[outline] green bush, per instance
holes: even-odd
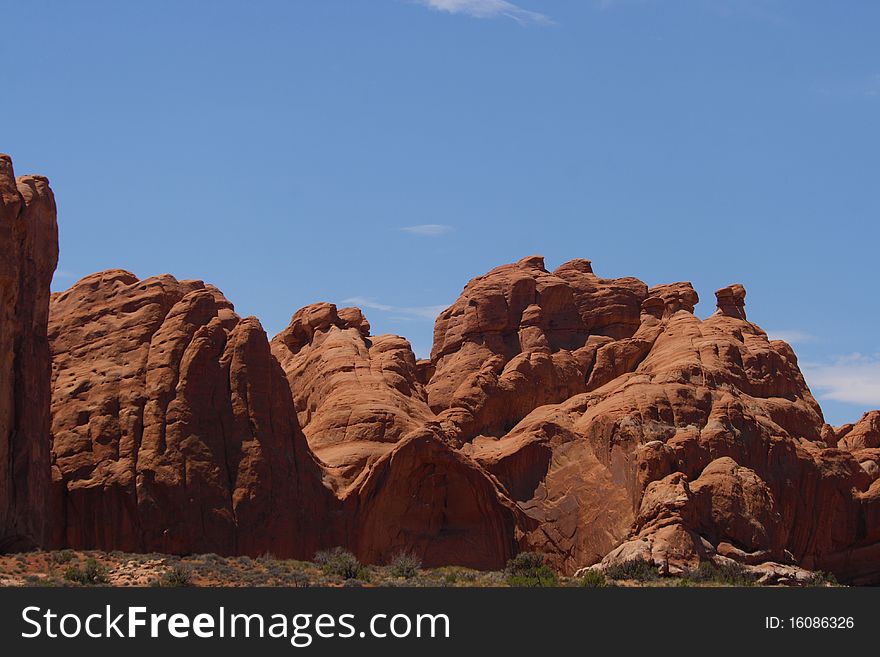
[[[360,576],[368,576],[355,556],[351,553],[341,547],[335,547],[331,549],[320,551],[315,555],[315,562],[321,569],[325,575],[333,575],[341,577],[344,579],[354,579]]]
[[[163,587],[189,587],[194,586],[192,579],[191,571],[187,568],[180,565],[175,565],[172,569],[163,574],[157,585]]]
[[[832,573],[828,573],[821,571],[815,571],[805,585],[810,587],[840,586],[836,578]]]
[[[506,573],[522,573],[539,568],[545,564],[545,559],[542,554],[533,552],[521,552],[508,561],[505,570]]]
[[[416,576],[421,566],[421,560],[415,554],[405,551],[401,551],[394,556],[389,564],[390,572],[392,576],[401,578],[410,579]]]
[[[613,565],[607,568],[605,572],[606,577],[616,580],[653,581],[659,579],[659,574],[653,565],[644,560],[636,559]]]
[[[594,588],[608,587],[608,583],[606,577],[601,571],[595,570],[587,570],[579,582],[581,587]]]
[[[701,562],[697,569],[688,573],[683,577],[684,581],[699,583],[711,583],[729,586],[754,586],[760,576],[749,571],[741,565],[736,563],[724,563],[720,565],[716,565],[710,562]]]
[[[74,551],[67,549],[61,551],[56,553],[52,556],[52,560],[56,563],[61,564],[69,563],[75,556]]]
[[[94,558],[88,558],[83,569],[76,566],[69,566],[64,573],[64,579],[73,582],[83,585],[94,585],[106,583],[107,581],[103,567],[100,566]]]
[[[304,573],[297,571],[291,573],[288,577],[289,585],[295,588],[308,588],[310,585],[310,581],[308,576]]]
[[[544,562],[544,556],[538,553],[521,552],[508,562],[505,571],[507,584],[512,587],[552,587],[558,585],[558,575]]]

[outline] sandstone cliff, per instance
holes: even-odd
[[[473,322],[456,345],[458,354],[478,354],[474,359],[456,358],[464,371],[451,378],[464,382],[440,415],[473,417],[473,408],[489,409],[517,357],[539,355],[553,363],[579,362],[575,394],[559,389],[560,367],[548,365],[542,374],[531,368],[516,385],[542,391],[544,403],[520,419],[528,395],[514,395],[521,404],[501,404],[478,423],[480,434],[462,448],[498,479],[532,524],[521,526],[520,548],[545,552],[564,571],[604,559],[606,563],[642,558],[671,573],[694,568],[702,559],[730,558],[749,563],[772,561],[832,570],[848,578],[876,579],[880,563],[877,558],[877,470],[873,452],[876,418],[871,414],[858,425],[835,431],[826,426],[788,344],[769,340],[764,332],[745,318],[745,288],[736,284],[718,291],[718,312],[702,322],[692,314],[698,296],[688,283],[659,286],[643,292],[638,326],[621,318],[615,324],[629,329],[601,339],[608,312],[600,302],[593,319],[590,306],[559,294],[546,301],[538,294],[526,301],[499,303],[493,290],[523,287],[523,277],[539,280],[548,276],[537,259],[529,258],[478,279],[486,293],[476,295],[468,288],[453,308],[469,305],[471,316],[491,317],[490,307],[513,311],[505,326],[529,325],[550,306],[557,317],[576,304],[583,324],[574,331],[560,321],[549,326],[566,326],[566,343],[508,332],[507,353],[517,353],[506,365],[482,346],[495,341],[497,322]],[[439,375],[443,372],[449,328],[446,310],[438,321],[433,357]],[[833,433],[843,450],[829,447],[822,438]],[[459,440],[470,439],[476,430],[458,432]],[[569,263],[556,270],[585,271]],[[510,431],[496,429],[519,420]],[[560,403],[545,404],[555,394]]]
[[[8,157],[0,160],[0,550],[34,546],[311,557],[318,549],[344,544],[366,562],[385,562],[400,550],[416,551],[427,566],[454,564],[496,569],[519,550],[540,551],[566,573],[640,558],[669,573],[688,571],[704,560],[828,570],[849,583],[880,582],[880,410],[842,427],[828,427],[788,344],[770,339],[747,315],[745,289],[737,283],[717,290],[717,312],[702,321],[693,314],[699,298],[689,282],[649,286],[635,278],[601,279],[587,260],[573,260],[549,272],[538,255],[499,267],[467,283],[460,297],[437,318],[431,359],[418,362],[404,337],[373,334],[361,310],[319,303],[304,307],[270,343],[256,318],[240,318],[219,290],[200,281],[180,281],[167,274],[141,280],[123,269],[95,273],[49,299],[48,287],[58,254],[54,202],[45,178],[14,178]]]
[[[141,280],[125,270],[113,270],[86,277],[64,293],[53,295],[50,327],[53,361],[52,402],[54,545],[63,546],[181,553],[202,552],[311,556],[317,547],[333,540],[328,522],[332,515],[332,497],[321,483],[321,472],[300,431],[284,373],[270,352],[267,337],[256,318],[241,319],[218,290],[199,281],[179,281],[168,275]]]
[[[466,455],[456,452],[444,437],[427,403],[427,394],[419,379],[418,365],[407,340],[393,335],[371,336],[369,324],[358,309],[337,307],[323,302],[296,311],[289,326],[272,340],[272,349],[289,378],[291,394],[308,442],[325,467],[328,482],[343,505],[344,542],[367,562],[384,563],[400,551],[416,550],[426,565],[457,564],[483,568],[496,567],[515,553],[515,506],[503,495],[497,482]]]
[[[426,563],[498,567],[519,550],[543,551],[561,571],[642,558],[673,574],[709,559],[826,568],[851,581],[875,581],[880,573],[878,554],[878,413],[841,428],[828,427],[799,370],[795,354],[785,342],[773,341],[746,316],[744,287],[735,284],[717,291],[718,312],[703,321],[693,315],[698,296],[689,282],[649,287],[636,279],[601,279],[586,260],[575,260],[549,273],[538,256],[494,269],[466,286],[460,298],[438,318],[431,361],[417,362],[406,339],[373,334],[361,310],[323,303],[301,308],[270,346],[255,319],[240,320],[216,288],[167,276],[140,281],[127,272],[111,271],[88,277],[52,300],[54,487],[56,544],[84,547],[309,555],[310,550],[343,543],[368,562],[384,562],[400,550],[416,550]]]
[[[58,247],[55,200],[46,178],[35,176],[14,177],[11,159],[0,153],[0,551],[25,548],[44,544],[48,535],[49,463],[49,441],[50,361],[47,328],[50,283],[57,263]]]

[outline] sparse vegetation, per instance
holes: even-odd
[[[628,562],[602,572],[590,570],[578,577],[565,576],[554,572],[542,555],[526,552],[510,560],[504,570],[484,571],[461,566],[422,568],[413,554],[397,554],[385,565],[364,565],[351,553],[340,547],[320,552],[313,561],[299,561],[266,554],[256,558],[210,554],[185,556],[73,550],[0,554],[0,586],[115,586],[200,587],[223,586],[334,587],[348,586],[391,587],[411,586],[416,587],[579,587],[596,588],[626,586],[657,587],[680,586],[697,587],[758,585],[757,578],[748,568],[733,564],[715,566],[709,563],[681,576],[661,576],[649,562]],[[836,586],[833,575],[817,572],[807,581],[790,577],[784,580],[772,580],[783,585]]]
[[[559,582],[557,574],[545,562],[544,556],[538,553],[528,552],[522,552],[508,562],[505,571],[508,586],[516,587],[550,587],[557,586]]]
[[[74,559],[75,553],[71,550],[68,549],[53,553],[52,557],[52,561],[58,564],[63,564],[68,563]]]
[[[840,586],[836,578],[833,574],[820,571],[815,571],[807,582],[805,586],[813,587]]]
[[[169,570],[157,581],[157,585],[161,587],[189,587],[193,586],[192,575],[190,569],[179,565],[175,565]]]
[[[307,588],[311,585],[308,577],[305,573],[299,572],[293,572],[290,576],[290,586],[297,588]]]
[[[106,583],[105,571],[94,558],[88,558],[83,568],[71,565],[64,571],[64,579],[68,581],[88,586]]]
[[[699,567],[682,578],[682,586],[691,583],[714,584],[728,586],[755,586],[758,576],[737,563],[726,563],[718,565],[705,561],[700,563]]]
[[[595,570],[587,570],[584,575],[580,578],[579,583],[580,587],[595,588],[600,588],[607,587],[608,583],[605,575],[601,571]]]
[[[416,576],[421,566],[421,559],[411,552],[401,551],[395,555],[389,564],[389,570],[392,576],[406,579],[410,579]]]
[[[337,576],[346,580],[351,579],[356,579],[361,573],[362,568],[360,563],[354,555],[350,552],[341,547],[336,547],[331,549],[318,552],[315,556],[315,562],[322,570],[325,574]]]
[[[615,580],[629,580],[640,582],[653,581],[659,579],[660,575],[655,567],[646,561],[640,559],[636,559],[608,567],[605,572],[606,577]]]

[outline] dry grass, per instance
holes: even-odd
[[[346,553],[329,551],[318,555],[315,562],[280,559],[268,554],[258,557],[224,557],[213,554],[184,556],[112,552],[63,550],[0,555],[0,586],[95,586],[138,587],[155,586],[172,587],[189,586],[204,587],[221,586],[244,587],[335,587],[352,586],[389,587],[471,587],[540,586],[576,587],[633,586],[709,586],[745,584],[727,573],[707,572],[684,578],[662,577],[643,569],[631,568],[587,581],[559,575],[538,563],[526,563],[528,556],[513,560],[506,571],[481,571],[460,567],[421,568],[416,559],[410,555],[393,559],[388,565],[363,565]]]

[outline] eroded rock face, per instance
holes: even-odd
[[[452,442],[494,476],[528,521],[519,525],[519,548],[543,552],[568,573],[585,564],[644,557],[669,572],[688,570],[704,559],[733,558],[750,564],[768,561],[798,563],[811,568],[837,560],[853,563],[852,546],[866,554],[872,544],[860,528],[875,522],[871,483],[877,470],[874,418],[832,432],[835,440],[854,453],[825,448],[829,432],[787,343],[769,340],[764,332],[745,318],[745,288],[736,284],[717,291],[718,312],[702,322],[692,314],[699,297],[688,282],[639,288],[632,305],[610,302],[615,311],[596,310],[602,322],[590,322],[584,303],[577,307],[580,324],[566,311],[576,294],[553,287],[561,269],[570,285],[575,273],[593,276],[590,268],[575,260],[549,275],[535,258],[497,269],[467,286],[461,298],[438,319],[432,365],[437,371],[427,384],[431,402]],[[543,322],[540,290],[551,289],[552,307],[558,322]],[[869,577],[880,569],[876,561],[846,570],[848,576]],[[554,338],[545,337],[550,326],[563,328]],[[527,367],[538,357],[545,367]],[[449,395],[450,382],[463,382]],[[538,401],[531,390],[543,391]]]
[[[521,474],[539,453],[547,465],[531,472],[534,490],[518,502],[525,513],[540,521],[541,531],[526,535],[524,547],[549,553],[566,570],[598,558],[598,554],[624,541],[603,559],[606,564],[644,557],[669,572],[680,572],[718,555],[750,563],[787,559],[810,568],[829,563],[857,545],[869,546],[860,527],[873,526],[871,477],[851,453],[829,448],[821,441],[823,418],[799,371],[794,354],[785,342],[768,340],[763,331],[745,319],[744,307],[730,301],[729,288],[719,291],[719,312],[702,322],[684,307],[674,312],[645,312],[636,335],[601,347],[614,353],[612,374],[603,376],[601,385],[558,405],[536,409],[505,437],[475,444],[474,458],[498,476],[508,489],[522,484]],[[571,477],[572,461],[561,448],[582,452],[576,463],[597,462],[591,475]],[[867,561],[847,576],[875,577],[880,563]],[[639,351],[630,361],[615,355],[637,340]],[[597,529],[588,520],[596,514],[607,519]],[[602,363],[601,352],[590,380]]]
[[[357,308],[338,309],[328,302],[306,306],[294,315],[288,328],[272,340],[272,350],[286,373],[300,422],[311,447],[324,464],[340,497],[347,495],[349,487],[373,463],[390,452],[403,436],[434,417],[427,405],[425,390],[418,377],[416,360],[408,341],[397,336],[387,335],[371,337],[369,324]]]
[[[53,353],[52,402],[54,544],[73,547],[180,553],[201,552],[311,556],[316,546],[330,540],[324,520],[331,512],[331,497],[321,483],[321,474],[298,425],[284,373],[270,351],[267,337],[256,318],[239,318],[218,289],[197,281],[179,281],[168,275],[141,280],[125,270],[111,270],[84,278],[64,293],[53,295],[49,333]]]
[[[51,518],[48,512],[49,488],[49,439],[50,361],[47,328],[50,283],[57,263],[58,247],[55,200],[46,178],[39,176],[15,177],[11,160],[7,155],[0,154],[0,551],[25,549],[45,544]]]
[[[703,321],[693,314],[698,294],[686,281],[650,287],[634,278],[600,279],[586,260],[573,260],[550,273],[537,255],[493,270],[469,283],[459,299],[437,319],[432,357],[418,362],[405,338],[372,334],[362,311],[319,302],[297,311],[286,329],[269,343],[255,318],[240,319],[219,291],[203,283],[162,276],[142,281],[122,270],[97,273],[53,298],[50,331],[53,355],[53,487],[58,545],[134,550],[192,551],[309,556],[317,549],[344,544],[366,562],[383,563],[401,549],[416,552],[427,565],[459,564],[496,569],[519,550],[540,551],[563,572],[645,558],[670,574],[694,568],[703,560],[733,560],[767,571],[767,577],[803,578],[804,569],[825,569],[852,583],[880,582],[880,412],[868,413],[858,424],[829,428],[803,378],[790,345],[772,340],[746,316],[744,287],[735,284],[717,291],[717,312]]]
[[[546,270],[541,256],[533,256],[496,269],[468,283],[458,301],[441,313],[436,322],[431,360],[433,373],[427,385],[429,406],[442,417],[451,440],[466,442],[478,435],[503,435],[531,410],[544,404],[557,403],[587,389],[587,380],[601,347],[615,338],[629,337],[638,329],[641,304],[647,295],[647,286],[636,279],[601,279],[594,274],[589,260],[575,260],[564,264],[551,273]]]
[[[857,452],[862,450],[880,448],[880,411],[876,410],[867,413],[855,424],[848,424],[834,430],[834,442],[839,448],[853,452]]]
[[[322,303],[299,309],[286,329],[272,340],[272,349],[286,373],[299,419],[313,451],[320,458],[327,479],[343,508],[344,544],[367,563],[386,563],[400,551],[416,552],[425,565],[435,566],[453,563],[480,568],[500,568],[516,551],[517,510],[490,475],[448,441],[429,406],[417,362],[406,339],[390,335],[371,336],[369,324],[359,310]]]
[[[416,552],[427,567],[455,564],[476,568],[499,569],[517,552],[516,537],[517,529],[525,520],[494,479],[469,457],[456,451],[443,440],[435,423],[405,435],[394,448],[373,465],[356,492],[351,498],[354,529],[351,544],[356,553],[368,563],[387,563],[400,551]]]

